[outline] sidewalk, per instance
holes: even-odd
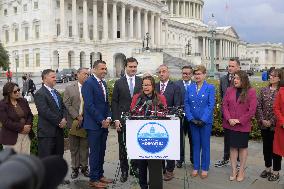
[[[246,173],[246,178],[243,182],[229,181],[229,177],[231,169],[230,166],[222,168],[215,168],[214,163],[223,156],[223,137],[217,137],[211,136],[211,165],[208,178],[206,179],[202,179],[198,177],[192,179],[190,176],[192,169],[189,158],[189,149],[188,140],[186,140],[186,170],[184,167],[180,169],[175,168],[175,178],[168,182],[164,182],[164,189],[229,189],[284,189],[284,180],[283,171],[280,172],[280,180],[276,182],[270,182],[265,179],[260,178],[259,175],[264,168],[264,164],[262,152],[262,142],[254,141],[249,141],[249,152]],[[118,167],[118,149],[117,134],[114,129],[109,129],[109,134],[107,142],[106,156],[104,165],[105,175],[107,177],[115,179],[115,175]],[[73,180],[70,178],[71,170],[70,168],[66,178],[72,182],[67,185],[63,185],[59,186],[59,189],[92,189],[88,185],[88,178],[84,178],[81,174],[77,179]],[[119,175],[116,179],[118,180],[116,184],[109,185],[108,188],[123,189],[139,189],[138,180],[130,176],[126,183],[119,183]],[[64,157],[70,166],[71,161],[69,149],[64,153]],[[30,106],[34,114],[37,114],[35,106],[32,102]],[[284,167],[284,163],[282,161],[282,167]]]

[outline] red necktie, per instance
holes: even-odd
[[[160,95],[161,93],[163,95],[165,88],[165,84],[163,82],[161,85]]]

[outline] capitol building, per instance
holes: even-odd
[[[212,55],[217,69],[225,69],[229,57],[237,57],[250,62],[252,68],[258,70],[273,66],[278,67],[284,67],[284,47],[280,44],[249,44],[240,39],[236,28],[229,26],[217,26],[211,33],[208,23],[204,23],[203,14],[205,0],[0,0],[0,41],[10,54],[10,69],[15,72],[16,68],[18,72],[32,72],[39,73],[44,69],[49,68],[54,69],[90,67],[95,60],[101,59],[107,62],[109,76],[118,77],[123,67],[123,63],[126,57],[135,56],[139,62],[139,72],[154,72],[158,66],[164,63],[170,67],[179,69],[182,65],[189,64],[195,65],[203,63],[209,68]],[[215,40],[211,40],[213,34]]]

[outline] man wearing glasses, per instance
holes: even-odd
[[[190,160],[193,165],[193,156],[192,141],[191,132],[189,128],[189,123],[185,116],[183,119],[181,119],[180,136],[180,160],[178,160],[176,166],[178,167],[176,168],[181,168],[185,158],[185,135],[188,134],[189,141],[190,147]],[[184,66],[182,69],[182,79],[177,81],[176,84],[177,85],[180,87],[181,93],[181,102],[183,106],[184,104],[184,99],[185,93],[187,89],[187,85],[188,87],[193,81],[191,80],[192,76],[192,72],[193,70],[191,66]]]

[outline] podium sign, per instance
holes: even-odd
[[[126,120],[126,143],[128,158],[131,159],[157,159],[180,160],[180,120],[178,119],[176,120]]]

